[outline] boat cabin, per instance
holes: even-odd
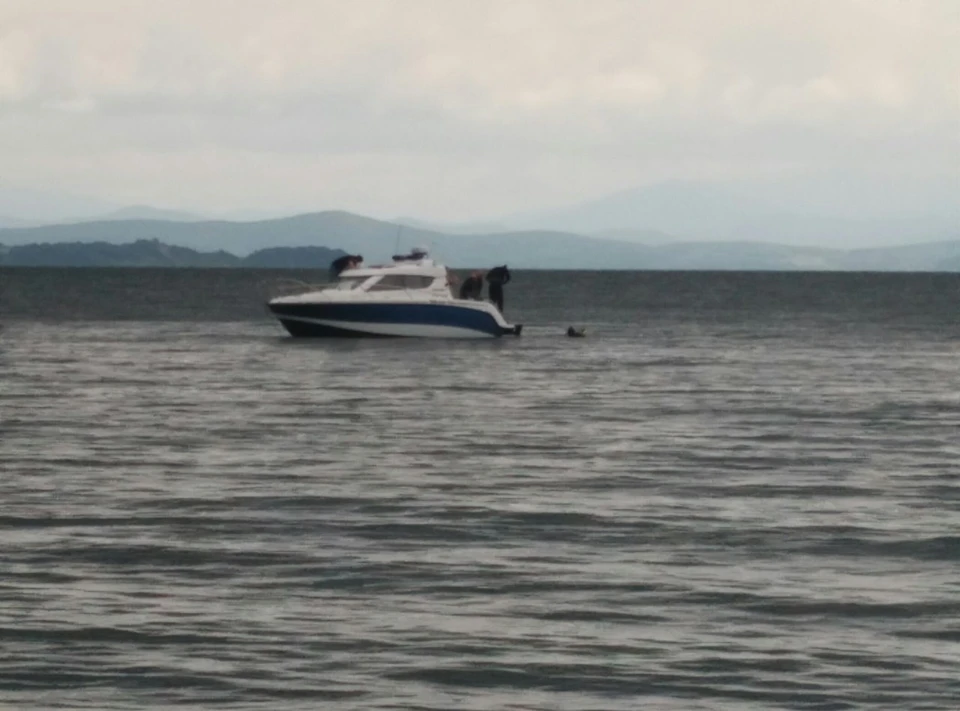
[[[362,263],[342,269],[333,284],[324,289],[339,292],[369,293],[376,292],[388,297],[392,293],[418,292],[421,296],[434,297],[441,296],[445,298],[452,296],[452,281],[448,270],[428,257],[425,251],[417,250],[410,255],[394,256],[394,264],[365,267]]]
[[[329,288],[339,291],[347,291],[360,290],[368,292],[385,291],[420,290],[433,288],[438,282],[444,289],[448,288],[446,271],[435,275],[423,274],[410,274],[398,273],[391,269],[374,269],[357,269],[345,271],[338,278]]]

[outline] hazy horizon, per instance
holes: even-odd
[[[750,203],[758,215],[841,221],[922,220],[924,228],[902,241],[921,240],[960,224],[960,3],[949,1],[847,0],[786,3],[734,0],[720,5],[706,0],[584,3],[560,0],[519,2],[413,1],[232,3],[229,15],[209,0],[156,3],[110,0],[8,0],[0,9],[0,133],[5,169],[0,185],[0,217],[29,220],[85,217],[137,205],[238,219],[338,209],[386,220],[407,217],[443,225],[470,223],[557,226],[576,206],[598,201],[610,207],[606,225],[602,205],[569,219],[589,229],[666,229],[686,206],[720,205],[727,194],[732,212]],[[631,213],[609,201],[617,193],[679,185],[672,214]],[[814,243],[815,226],[794,229],[796,241]]]

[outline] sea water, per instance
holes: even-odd
[[[507,319],[526,325],[522,337],[485,342],[291,340],[263,308],[261,286],[282,273],[220,270],[6,270],[0,276],[0,706],[11,709],[578,709],[954,709],[960,706],[960,275],[516,272],[506,291]],[[587,328],[583,340],[564,336],[569,325]]]

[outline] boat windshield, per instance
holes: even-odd
[[[341,276],[338,280],[329,287],[330,289],[344,291],[352,290],[357,288],[366,281],[368,277]]]
[[[398,275],[392,274],[382,276],[379,280],[370,287],[369,291],[386,291],[397,290],[424,289],[430,287],[434,280],[433,276],[407,275]]]

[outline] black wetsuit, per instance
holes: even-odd
[[[479,300],[482,296],[482,278],[475,276],[471,276],[465,279],[460,289],[459,295],[461,299],[466,299]]]
[[[504,305],[503,286],[511,280],[510,272],[506,265],[502,265],[492,269],[487,273],[488,289],[490,300],[496,304],[498,309],[503,313]]]
[[[345,255],[333,261],[330,266],[330,270],[331,276],[335,278],[338,277],[341,272],[348,267],[351,262],[355,262],[359,263],[363,258],[359,255]]]

